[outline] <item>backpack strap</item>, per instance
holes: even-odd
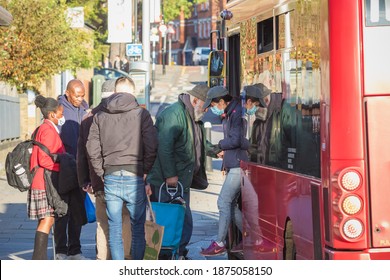
[[[52,154],[48,148],[43,144],[35,140],[36,136],[37,133],[40,127],[40,125],[33,133],[31,138],[32,140],[33,145],[35,145],[37,146],[43,151],[55,162],[59,161],[59,158],[57,154]],[[39,167],[39,165],[37,165],[31,170],[32,178],[34,178],[37,171]]]
[[[48,148],[43,144],[35,140],[36,136],[37,133],[40,127],[40,125],[34,132],[32,135],[32,142],[35,146],[36,145],[50,157],[54,161],[52,162],[56,162],[59,160],[59,156],[58,158],[57,154],[52,154]],[[36,168],[35,166],[34,169]]]

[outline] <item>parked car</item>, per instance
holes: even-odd
[[[94,75],[100,75],[104,76],[106,81],[107,80],[116,79],[120,77],[127,77],[131,78],[134,82],[136,87],[136,91],[132,94],[137,98],[138,103],[142,106],[145,106],[146,102],[145,97],[144,79],[138,77],[140,77],[141,76],[132,75],[127,73],[123,71],[112,68],[94,68]],[[100,98],[97,97],[97,100],[94,100],[94,105],[98,104],[100,102]],[[152,89],[151,85],[151,81],[149,84],[149,94]]]
[[[209,47],[196,47],[193,56],[193,61],[194,65],[207,65],[210,51],[211,51]]]
[[[94,75],[102,75],[104,76],[106,80],[112,79],[116,79],[120,77],[130,77],[129,74],[123,71],[112,68],[94,68]]]

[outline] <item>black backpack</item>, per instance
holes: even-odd
[[[38,166],[34,167],[32,171],[30,169],[30,160],[32,152],[33,146],[37,145],[47,154],[52,157],[52,155],[49,150],[46,146],[34,140],[39,127],[38,127],[32,136],[32,140],[27,140],[20,143],[7,155],[5,165],[8,184],[22,192],[29,190],[34,176]]]

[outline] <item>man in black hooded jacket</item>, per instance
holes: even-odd
[[[157,138],[155,128],[149,112],[140,106],[132,94],[135,90],[134,82],[130,78],[122,77],[116,81],[116,92],[105,100],[102,104],[102,110],[94,115],[87,142],[87,151],[96,174],[103,178],[105,195],[109,225],[109,243],[111,254],[113,260],[124,259],[124,254],[122,238],[122,207],[124,201],[130,213],[132,228],[132,238],[131,253],[134,260],[143,259],[146,244],[144,227],[147,201],[146,195],[150,193],[150,188],[145,187],[144,179],[152,167],[156,156],[157,146]]]

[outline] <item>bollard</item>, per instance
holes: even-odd
[[[211,130],[212,126],[210,122],[205,122],[204,125],[206,137],[206,140],[210,142],[211,144]],[[212,158],[208,156],[206,156],[206,171],[210,172],[213,171],[212,162]]]

